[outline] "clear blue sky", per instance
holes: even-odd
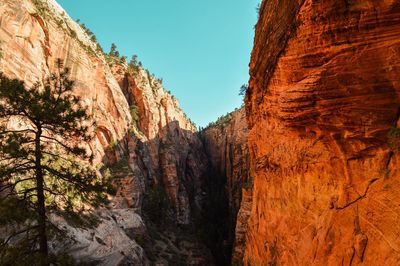
[[[165,87],[173,93],[178,99],[182,108],[197,125],[204,126],[218,117],[241,105],[242,100],[238,93],[241,85],[248,82],[248,64],[253,43],[254,27],[257,16],[255,9],[260,0],[116,0],[112,1],[96,0],[57,0],[73,19],[79,19],[89,27],[95,34],[99,42],[107,53],[112,42],[116,43],[121,54],[129,57],[133,54],[137,54],[142,64],[158,77],[163,78]]]

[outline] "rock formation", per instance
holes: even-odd
[[[131,116],[137,116],[136,121],[132,122],[127,141],[133,146],[128,149],[133,153],[128,157],[132,159],[137,157],[137,151],[135,147],[139,141],[146,154],[141,156],[144,165],[137,167],[146,169],[144,175],[149,185],[156,186],[161,183],[164,187],[167,197],[173,208],[174,219],[178,224],[185,225],[191,223],[191,207],[189,203],[189,192],[197,201],[193,203],[193,209],[201,203],[197,202],[201,196],[201,180],[208,165],[202,164],[204,154],[202,150],[202,145],[195,132],[196,128],[188,119],[173,96],[162,88],[162,84],[141,67],[137,73],[131,73],[124,64],[113,64],[111,70],[127,98],[130,109],[138,113]]]
[[[244,107],[222,118],[213,125],[205,129],[201,133],[201,137],[204,143],[205,150],[211,166],[208,177],[208,182],[206,188],[209,206],[205,207],[207,222],[210,230],[209,237],[213,251],[220,265],[230,263],[233,251],[235,261],[242,259],[244,247],[244,240],[251,203],[251,197],[247,197],[250,193],[252,184],[248,174],[249,167],[249,163],[247,143],[247,125]],[[240,208],[239,221],[237,224],[236,219]],[[232,250],[235,243],[234,251]]]
[[[67,231],[70,241],[65,240],[62,245],[54,239],[50,246],[54,252],[63,246],[66,252],[83,261],[95,261],[101,265],[114,265],[128,263],[136,265],[156,264],[213,265],[211,254],[198,239],[193,226],[195,217],[199,215],[204,199],[202,183],[208,167],[202,143],[196,132],[196,128],[180,108],[176,99],[162,88],[162,83],[141,67],[133,71],[122,61],[106,57],[84,29],[74,22],[54,0],[5,0],[0,3],[0,71],[9,77],[22,79],[29,86],[36,82],[42,83],[45,77],[56,70],[56,59],[60,58],[71,71],[71,79],[75,81],[76,92],[90,109],[96,120],[96,138],[86,145],[94,156],[94,164],[100,167],[101,174],[111,174],[118,189],[116,196],[112,199],[109,208],[95,211],[100,222],[97,227],[83,230],[71,226],[58,216],[52,217],[52,222]]]
[[[398,218],[399,214],[400,194],[397,188],[400,178],[399,169],[399,149],[400,38],[400,2],[393,0],[374,1],[370,0],[338,1],[284,0],[270,0],[261,4],[250,68],[250,81],[246,99],[246,111],[249,128],[250,175],[254,178],[253,202],[247,235],[245,257],[245,265],[398,265],[400,261],[399,251],[400,247]]]

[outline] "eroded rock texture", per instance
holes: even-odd
[[[218,258],[219,265],[227,264],[231,261],[233,245],[235,244],[234,252],[234,260],[240,259],[243,255],[244,245],[244,240],[251,203],[251,197],[245,197],[242,202],[242,192],[245,196],[247,192],[251,190],[251,181],[249,175],[249,162],[247,140],[248,131],[244,107],[228,115],[229,119],[223,123],[219,123],[204,130],[201,134],[206,152],[208,158],[210,162],[210,169],[206,189],[207,203],[209,205],[204,208],[206,213],[206,221],[209,225],[209,232],[208,237],[216,258]],[[239,210],[241,210],[239,215],[240,221],[236,223]]]
[[[97,228],[83,230],[69,226],[59,217],[53,217],[55,223],[67,230],[70,240],[62,244],[55,242],[50,246],[56,251],[63,245],[66,252],[83,261],[95,261],[100,265],[134,264],[181,265],[213,265],[210,252],[197,239],[193,225],[195,217],[203,204],[202,181],[208,166],[202,143],[197,135],[195,127],[180,108],[176,99],[163,89],[159,81],[142,68],[133,72],[121,61],[109,62],[80,26],[72,20],[54,0],[5,0],[0,2],[0,71],[9,77],[22,79],[29,86],[36,82],[43,82],[45,77],[56,70],[56,59],[60,58],[65,66],[71,69],[71,79],[75,81],[76,92],[89,107],[97,123],[95,140],[86,146],[94,156],[94,165],[103,165],[102,174],[111,174],[118,189],[116,196],[111,201],[110,210],[100,209],[95,213],[101,221]]]
[[[400,193],[398,189],[400,182],[398,144],[400,73],[400,2],[393,0],[373,1],[369,0],[336,1],[292,0],[272,0],[262,2],[250,67],[251,78],[246,98],[246,110],[249,127],[249,146],[251,166],[251,175],[254,179],[253,202],[245,252],[245,265],[396,265],[400,263],[399,216]]]
[[[96,50],[96,46],[76,23],[68,17],[59,5],[54,1],[35,1],[42,3],[41,6],[34,5],[32,1],[20,1],[5,0],[0,3],[0,45],[1,49],[0,70],[7,76],[24,80],[28,86],[36,82],[43,82],[46,76],[56,71],[56,59],[60,58],[66,67],[71,69],[71,77],[76,83],[76,93],[81,96],[85,104],[91,107],[98,125],[96,142],[91,143],[90,147],[95,156],[97,162],[101,161],[104,156],[104,150],[111,142],[123,138],[130,122],[129,107],[123,94],[104,59]]]
[[[136,73],[131,73],[124,64],[116,64],[112,66],[112,71],[127,98],[131,110],[136,110],[136,119],[132,123],[126,139],[132,145],[130,159],[141,159],[139,168],[143,170],[144,179],[152,188],[163,186],[172,208],[171,218],[178,224],[185,225],[191,223],[191,207],[196,208],[200,207],[201,187],[201,181],[208,166],[205,162],[203,147],[197,135],[195,127],[180,108],[176,99],[162,88],[162,84],[153,77],[146,71],[141,69]],[[137,148],[143,150],[142,155],[138,156]],[[193,199],[192,206],[189,201],[189,197]]]

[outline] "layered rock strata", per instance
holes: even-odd
[[[347,1],[273,0],[261,4],[250,68],[250,81],[246,99],[246,110],[249,127],[249,146],[251,175],[254,179],[253,202],[249,224],[244,261],[246,265],[396,265],[400,263],[400,242],[397,236],[400,232],[398,224],[400,194],[397,188],[400,180],[398,150],[399,146],[400,38],[400,2],[391,0],[378,1],[362,0]]]
[[[71,69],[71,79],[75,81],[75,92],[89,108],[97,123],[95,130],[96,136],[93,142],[87,144],[87,148],[94,157],[94,164],[101,166],[102,174],[111,174],[118,189],[116,196],[111,201],[110,210],[102,209],[95,213],[101,221],[98,227],[85,231],[69,226],[59,217],[53,217],[55,223],[64,226],[72,242],[65,243],[66,251],[82,261],[96,261],[101,265],[113,265],[131,262],[137,265],[152,263],[159,265],[166,265],[177,261],[182,264],[192,263],[194,265],[212,264],[211,256],[192,231],[192,224],[203,203],[202,188],[202,180],[208,166],[202,144],[196,133],[196,128],[180,108],[176,99],[162,88],[161,83],[141,67],[135,72],[130,71],[127,65],[121,61],[111,62],[78,24],[74,22],[54,0],[5,0],[0,3],[0,71],[9,77],[23,79],[28,87],[37,82],[42,83],[47,76],[56,70],[56,60],[60,58],[65,66]],[[156,242],[166,252],[157,254],[150,254],[156,246],[144,251],[142,246],[146,247]],[[187,230],[175,230],[176,225],[187,227]],[[55,243],[50,246],[56,251],[60,244]]]

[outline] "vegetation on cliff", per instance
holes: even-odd
[[[61,29],[68,35],[77,41],[82,48],[89,53],[94,55],[99,54],[104,54],[103,48],[101,46],[97,41],[97,39],[93,32],[88,29],[85,25],[78,20],[77,23],[79,26],[70,25],[68,18],[64,11],[62,14],[57,14],[49,5],[47,1],[41,0],[31,0],[36,9],[36,13],[31,14],[33,17],[40,18],[43,20],[54,20],[57,26]],[[83,33],[78,34],[79,30]]]
[[[90,141],[92,137],[90,133],[91,119],[86,107],[82,106],[80,98],[72,94],[74,82],[69,79],[69,69],[64,69],[58,60],[58,72],[50,76],[45,82],[43,89],[38,83],[28,89],[22,81],[7,78],[0,74],[0,115],[1,119],[0,136],[0,208],[7,210],[2,215],[1,221],[3,225],[18,223],[17,229],[12,230],[7,238],[0,241],[0,261],[6,261],[13,258],[16,252],[21,263],[35,258],[43,265],[49,265],[48,236],[50,228],[60,230],[52,226],[48,216],[52,212],[63,213],[70,217],[75,213],[88,213],[88,204],[95,205],[105,202],[107,192],[111,192],[111,186],[88,164],[82,162],[91,158],[81,143]],[[10,126],[10,121],[15,121],[14,125]],[[8,209],[12,204],[18,211],[14,208]]]
[[[218,117],[216,121],[210,122],[205,128],[201,128],[201,130],[206,130],[213,127],[219,127],[223,128],[224,126],[230,122],[233,117],[234,113],[238,110],[239,110],[239,108],[235,108],[235,110],[219,117]]]

